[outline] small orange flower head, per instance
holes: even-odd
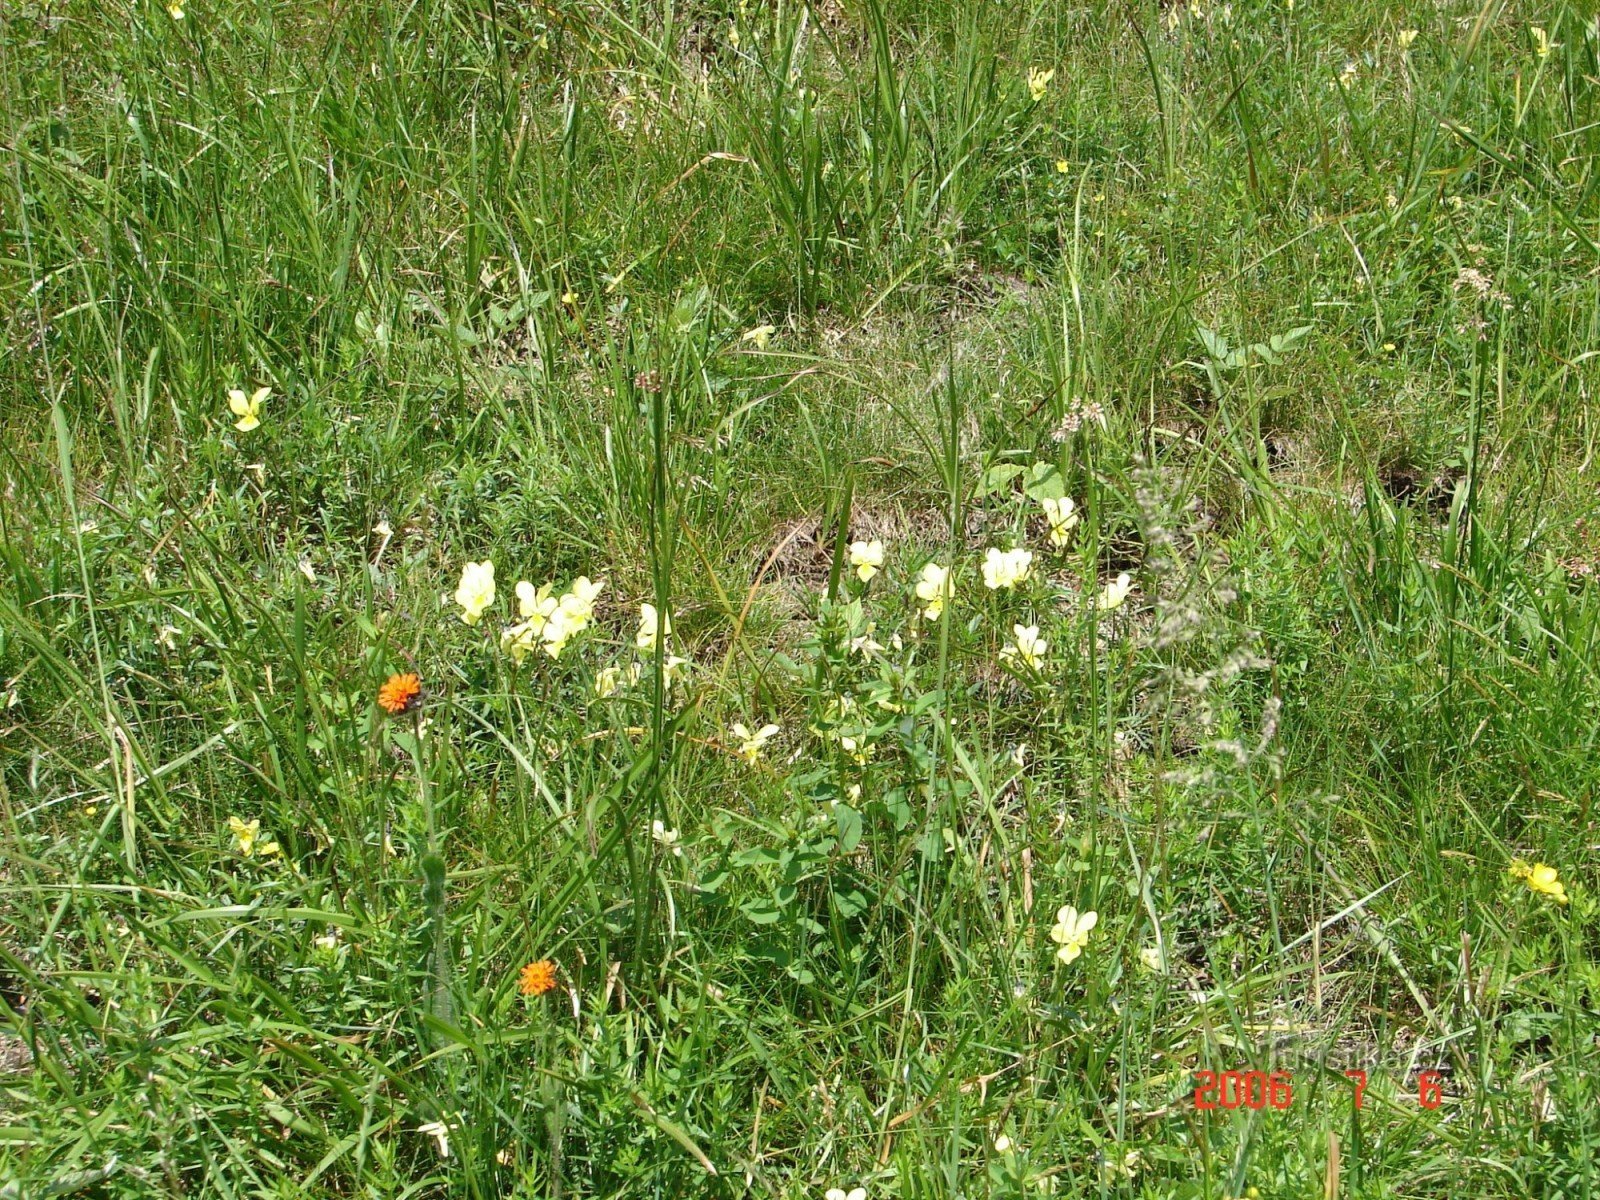
[[[422,688],[419,677],[413,673],[391,675],[380,688],[378,694],[378,703],[387,712],[393,715],[399,715],[410,711],[417,706],[420,701]]]
[[[556,987],[556,968],[554,963],[546,958],[530,963],[523,967],[520,973],[518,983],[519,991],[526,996],[540,996]]]

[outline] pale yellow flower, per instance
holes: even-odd
[[[1006,1134],[1000,1134],[993,1143],[995,1152],[1002,1154],[1006,1153],[1011,1149],[1013,1144],[1011,1139]]]
[[[677,830],[666,828],[662,820],[652,820],[651,827],[651,836],[665,851],[670,853],[674,856],[681,857],[683,853],[682,847],[678,844],[679,834]]]
[[[764,351],[767,347],[769,339],[777,330],[776,325],[766,324],[752,328],[743,334],[741,340],[753,343],[758,350]]]
[[[1536,57],[1542,60],[1548,57],[1552,49],[1558,48],[1559,44],[1550,42],[1547,31],[1540,27],[1530,27],[1530,34],[1533,38]]]
[[[1004,645],[999,655],[1003,661],[1016,661],[1035,671],[1040,670],[1043,664],[1043,658],[1048,649],[1048,642],[1041,640],[1039,627],[1017,624],[1012,627],[1015,641]]]
[[[859,1186],[851,1189],[847,1192],[841,1188],[830,1188],[825,1192],[824,1200],[866,1200],[867,1193],[865,1188]]]
[[[654,604],[644,603],[640,607],[641,619],[635,640],[636,647],[641,651],[652,652],[656,650],[659,637],[670,638],[672,629],[670,615],[659,615]]]
[[[1080,956],[1088,941],[1090,933],[1098,922],[1098,913],[1092,910],[1080,914],[1074,906],[1064,906],[1058,910],[1056,924],[1050,929],[1050,938],[1059,945],[1057,956],[1062,963],[1070,963]]]
[[[1009,551],[1003,551],[991,546],[986,552],[986,557],[982,567],[982,574],[985,586],[992,590],[1013,588],[1019,583],[1027,579],[1031,573],[1033,556],[1029,550],[1019,548]]]
[[[596,695],[602,699],[611,698],[622,686],[631,686],[637,683],[643,670],[638,662],[629,664],[625,671],[621,666],[615,665],[604,668],[597,674],[594,686]]]
[[[930,621],[939,619],[945,605],[952,595],[952,586],[949,569],[934,562],[928,562],[922,569],[920,578],[915,587],[915,597],[924,604],[922,615]]]
[[[168,3],[166,7],[170,17],[176,21],[180,21],[184,19],[186,14],[183,4],[175,0],[171,3]]]
[[[460,1128],[459,1122],[440,1122],[436,1121],[425,1123],[417,1127],[417,1132],[435,1139],[440,1157],[449,1159],[450,1155],[449,1134]]]
[[[1080,523],[1075,504],[1070,497],[1054,498],[1045,496],[1040,502],[1045,514],[1049,527],[1049,540],[1052,546],[1058,549],[1065,548],[1070,542],[1073,530]]]
[[[495,597],[494,564],[490,559],[482,562],[468,562],[464,565],[460,582],[454,596],[455,603],[462,608],[461,619],[469,625],[476,625],[484,613],[493,604]]]
[[[1058,174],[1067,174],[1070,168],[1069,161],[1063,158],[1055,160],[1055,168]]]
[[[247,396],[245,392],[239,389],[229,389],[228,394],[229,409],[238,419],[235,424],[237,431],[248,432],[260,426],[259,414],[262,403],[270,397],[272,389],[262,386]]]
[[[1397,36],[1397,42],[1402,54],[1407,54],[1418,36],[1418,29],[1405,29],[1400,31]]]
[[[1139,959],[1141,964],[1145,969],[1158,974],[1164,973],[1164,967],[1162,954],[1160,948],[1155,946],[1150,946],[1139,949]]]
[[[1113,611],[1122,605],[1133,588],[1133,584],[1128,573],[1123,572],[1113,581],[1107,584],[1097,598],[1096,605],[1100,611]]]
[[[1359,72],[1359,65],[1353,60],[1348,60],[1338,76],[1338,82],[1341,87],[1347,90],[1354,84]]]
[[[1027,82],[1031,97],[1034,102],[1040,101],[1044,96],[1055,73],[1054,68],[1047,70],[1036,67],[1029,67]]]
[[[876,539],[870,542],[856,541],[848,547],[848,560],[850,565],[855,568],[857,576],[863,583],[870,581],[881,569],[885,555],[883,543]]]
[[[754,765],[760,760],[764,745],[781,730],[778,725],[769,723],[753,733],[742,723],[735,722],[731,727],[731,732],[740,743],[738,752],[749,764]]]

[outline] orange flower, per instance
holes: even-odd
[[[419,703],[422,689],[419,677],[413,673],[391,675],[380,688],[378,694],[378,703],[386,712],[396,715],[408,712]]]
[[[539,996],[553,989],[556,985],[556,968],[554,963],[546,958],[530,963],[523,967],[519,976],[518,986],[521,994],[528,996]]]

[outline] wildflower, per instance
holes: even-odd
[[[692,665],[689,659],[675,655],[668,654],[663,664],[663,677],[665,682],[670,684],[679,679],[687,678],[688,668]]]
[[[1058,910],[1056,924],[1050,929],[1050,938],[1060,945],[1056,955],[1062,963],[1072,963],[1086,946],[1090,933],[1097,923],[1099,914],[1092,910],[1080,914],[1074,906],[1064,906]]]
[[[556,985],[556,966],[551,960],[541,959],[527,964],[521,969],[518,979],[518,988],[521,995],[537,997],[551,991]]]
[[[419,676],[413,673],[391,674],[378,691],[378,704],[391,715],[398,715],[411,711],[420,702],[421,686]]]
[[[1043,497],[1041,502],[1049,527],[1049,540],[1052,546],[1058,549],[1064,548],[1069,544],[1073,530],[1080,523],[1074,502],[1068,497],[1055,498]]]
[[[1019,743],[1012,748],[1009,757],[1011,761],[1018,769],[1023,769],[1026,764],[1026,760],[1029,748],[1027,743]]]
[[[1554,45],[1550,41],[1546,30],[1540,27],[1530,27],[1530,34],[1533,38],[1536,57],[1542,60],[1547,58]]]
[[[1120,1177],[1130,1179],[1137,1173],[1142,1164],[1142,1153],[1137,1150],[1130,1150],[1119,1157],[1106,1157],[1102,1165],[1104,1175],[1109,1179]]]
[[[866,1200],[867,1193],[864,1187],[858,1186],[847,1191],[841,1188],[831,1188],[826,1191],[824,1200]]]
[[[177,627],[170,625],[162,625],[158,630],[156,637],[157,643],[168,650],[176,650],[175,637],[181,632]]]
[[[230,389],[228,393],[229,408],[239,419],[234,426],[238,431],[245,432],[253,430],[260,425],[259,414],[261,404],[271,396],[271,388],[261,387],[248,396],[241,389]]]
[[[1338,85],[1347,91],[1354,83],[1358,75],[1359,69],[1358,64],[1353,60],[1348,60],[1338,76]]]
[[[1005,644],[999,655],[1003,661],[1019,661],[1029,669],[1037,671],[1042,667],[1044,654],[1048,651],[1048,643],[1040,638],[1039,626],[1025,626],[1018,624],[1013,626],[1014,642]]]
[[[738,753],[752,766],[759,761],[765,743],[780,731],[779,725],[769,723],[753,733],[742,723],[735,722],[731,727],[732,734],[741,741]]]
[[[738,50],[740,43],[740,36],[737,27],[730,23],[728,38],[729,43],[732,48]]]
[[[651,824],[651,837],[666,851],[675,856],[681,857],[683,853],[682,847],[678,845],[679,833],[674,829],[667,829],[662,820],[653,820]]]
[[[1054,69],[1047,70],[1035,67],[1030,67],[1028,72],[1027,83],[1033,101],[1038,102],[1043,98],[1055,73]]]
[[[753,343],[758,350],[764,351],[771,336],[777,331],[774,325],[767,324],[755,327],[743,333],[741,340]]]
[[[314,584],[317,582],[317,576],[312,563],[307,558],[301,558],[298,563],[298,569],[308,582]]]
[[[848,555],[850,565],[855,568],[858,578],[864,583],[870,581],[881,569],[884,559],[884,545],[879,539],[870,542],[856,541],[849,546]]]
[[[1141,964],[1145,969],[1157,974],[1164,973],[1164,966],[1160,948],[1156,946],[1142,947],[1139,951],[1139,959]]]
[[[671,624],[670,615],[659,615],[654,604],[644,603],[640,607],[641,619],[635,640],[636,647],[641,651],[654,652],[657,647],[658,637],[671,637]]]
[[[273,857],[280,853],[280,848],[276,840],[260,840],[260,819],[253,819],[247,822],[235,816],[229,816],[228,825],[236,840],[236,848],[241,857],[249,858],[253,856],[263,858]]]
[[[166,6],[170,17],[175,21],[180,21],[184,19],[186,14],[183,4],[177,0],[174,0]]]
[[[1011,1139],[1003,1133],[994,1140],[994,1149],[997,1153],[1004,1154],[1011,1149],[1013,1144]]]
[[[579,576],[573,583],[569,591],[561,598],[560,606],[572,620],[580,623],[580,628],[592,619],[595,601],[606,585],[603,580],[591,582],[587,576]]]
[[[569,307],[575,306],[578,300],[578,297],[575,291],[569,289],[561,297],[561,303]]]
[[[1107,584],[1097,598],[1096,605],[1099,610],[1107,612],[1117,609],[1124,603],[1133,586],[1129,574],[1123,571],[1114,581]]]
[[[1067,174],[1069,170],[1069,164],[1068,160],[1063,158],[1055,160],[1055,168],[1058,174]]]
[[[1011,589],[1031,575],[1032,553],[1024,548],[1004,552],[991,546],[986,552],[986,557],[981,569],[985,585],[990,589]]]
[[[449,1123],[442,1121],[426,1122],[417,1127],[417,1132],[435,1139],[440,1156],[444,1158],[450,1158],[449,1137],[449,1132],[460,1128],[459,1122]]]
[[[920,578],[915,587],[915,596],[925,604],[921,614],[930,621],[939,619],[946,602],[950,599],[952,592],[949,569],[934,562],[928,562],[922,569]]]
[[[454,596],[455,603],[462,608],[462,620],[469,625],[476,625],[484,613],[493,603],[495,597],[494,566],[492,561],[486,560],[480,563],[469,561],[464,565],[460,582]]]
[[[1405,29],[1398,32],[1397,42],[1402,55],[1408,54],[1410,48],[1418,36],[1418,29]]]
[[[333,951],[337,949],[339,944],[339,935],[336,928],[327,933],[313,938],[313,944],[316,949],[324,951]]]
[[[621,684],[623,669],[617,665],[611,665],[598,672],[594,684],[594,690],[597,697],[601,699],[608,699],[618,691]],[[631,664],[632,668],[636,672],[639,664]]]
[[[1557,868],[1541,863],[1529,864],[1520,859],[1514,859],[1509,869],[1511,875],[1524,881],[1530,890],[1549,896],[1559,904],[1566,905],[1569,901],[1564,885],[1560,879]]]

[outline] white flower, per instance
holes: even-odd
[[[1080,914],[1074,906],[1064,906],[1058,910],[1056,924],[1050,929],[1050,938],[1060,945],[1056,955],[1062,963],[1072,963],[1086,946],[1090,933],[1098,922],[1098,913],[1092,910]]]
[[[837,1187],[828,1189],[825,1194],[825,1200],[866,1200],[867,1193],[865,1188],[859,1186],[847,1191]]]
[[[982,574],[985,586],[992,590],[1013,588],[1031,575],[1033,555],[1030,551],[1020,548],[1009,551],[1003,551],[991,546],[986,552],[986,557],[982,567]]]
[[[1139,952],[1139,958],[1142,966],[1149,971],[1160,974],[1165,972],[1160,948],[1156,946],[1142,947]]]
[[[1096,604],[1099,611],[1111,611],[1121,607],[1134,586],[1128,573],[1122,571],[1115,580],[1107,584],[1097,598]]]
[[[1011,751],[1009,756],[1013,764],[1020,769],[1025,767],[1027,754],[1029,748],[1027,743],[1018,743]]]
[[[425,1123],[417,1127],[416,1132],[432,1137],[436,1140],[440,1156],[444,1158],[450,1158],[449,1133],[460,1128],[460,1122],[445,1122],[435,1121]]]
[[[651,836],[656,842],[673,855],[681,857],[683,853],[682,847],[677,844],[679,837],[678,830],[668,830],[661,820],[653,820],[651,824]]]
[[[1011,1149],[1013,1144],[1011,1139],[1006,1134],[1001,1134],[994,1140],[994,1148],[997,1153],[1004,1154]]]
[[[938,620],[945,605],[952,595],[949,569],[934,562],[928,562],[922,569],[920,578],[915,587],[915,595],[925,606],[921,613],[929,621]]]
[[[879,539],[870,542],[856,541],[849,546],[848,555],[850,565],[855,568],[858,578],[864,583],[870,581],[880,570],[884,561],[884,545]]]
[[[1016,624],[1013,628],[1015,642],[1006,644],[999,653],[1002,661],[1018,661],[1030,669],[1037,671],[1043,666],[1043,657],[1048,650],[1048,642],[1041,640],[1039,627]]]

